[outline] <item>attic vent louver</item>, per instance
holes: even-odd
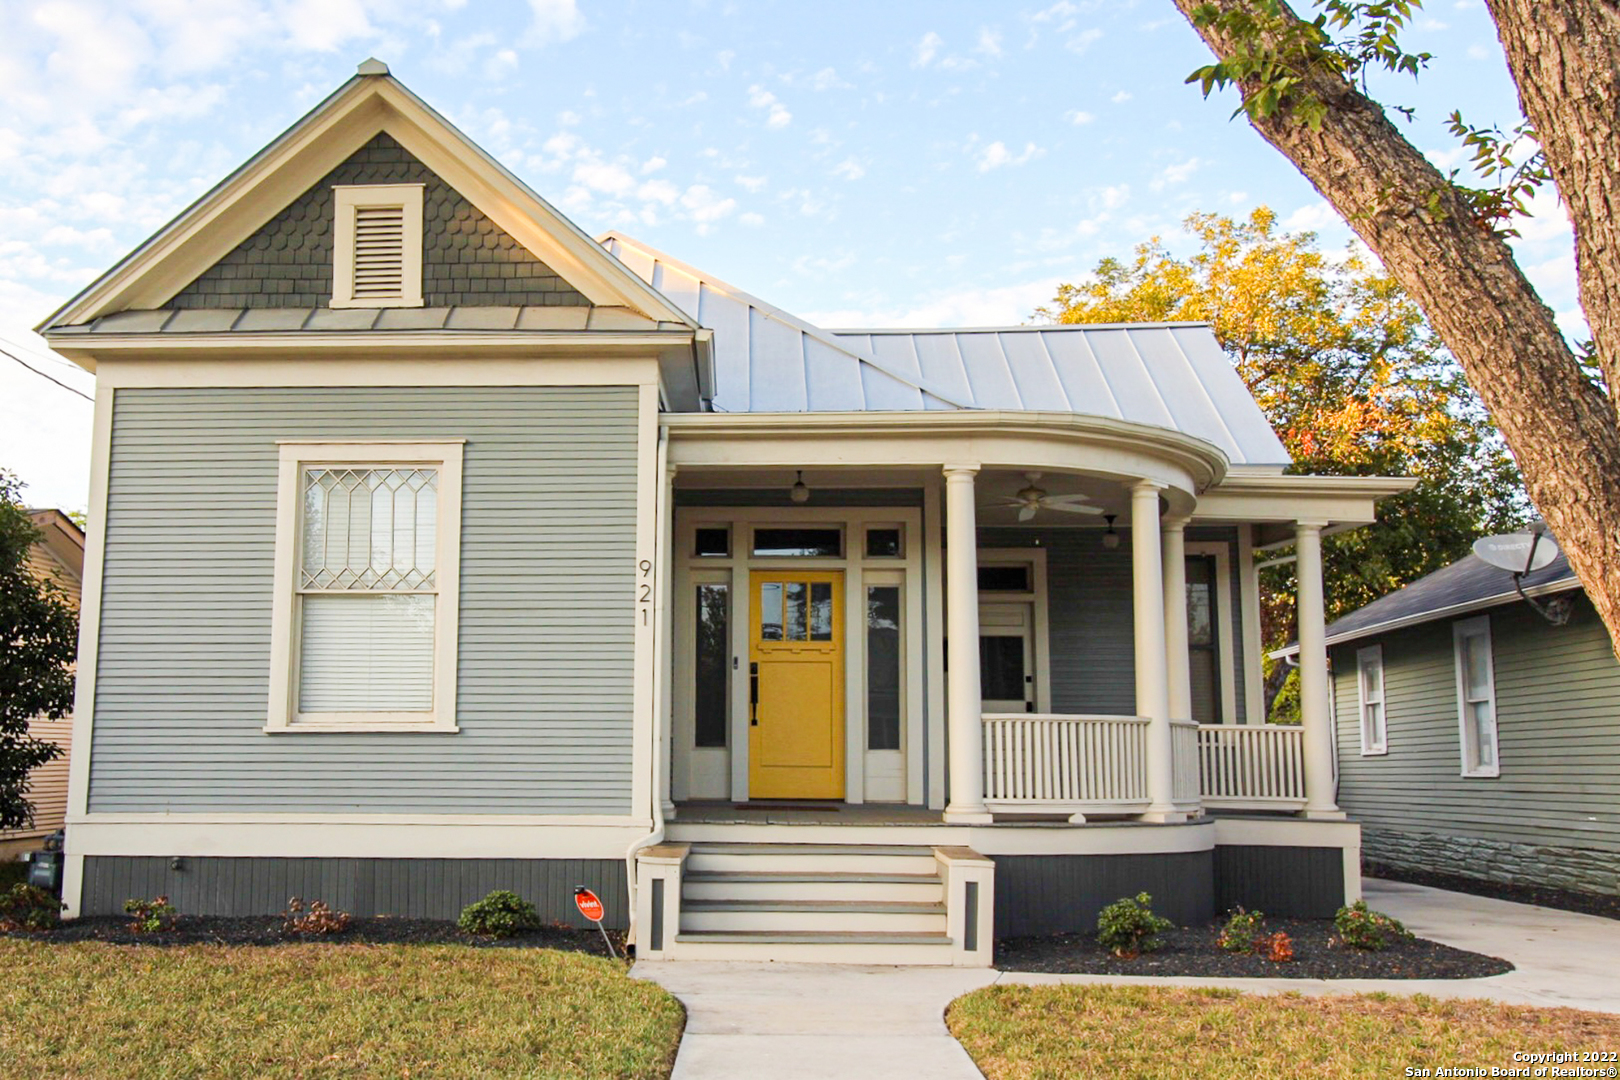
[[[422,306],[421,285],[423,187],[419,185],[338,186],[335,191],[333,307],[397,307]]]

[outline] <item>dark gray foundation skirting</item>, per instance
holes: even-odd
[[[1182,925],[1206,923],[1214,913],[1211,851],[1157,854],[995,856],[995,930],[998,938],[1071,932],[1095,932],[1098,913],[1107,903],[1145,891],[1151,894],[1153,911]]]
[[[1343,850],[1338,848],[1233,845],[1216,847],[1214,862],[1214,891],[1216,912],[1223,913],[1240,906],[1246,909],[1284,917],[1329,918],[1344,904]]]
[[[607,927],[623,929],[628,926],[626,864],[619,859],[577,859],[573,860],[185,857],[176,870],[168,857],[86,856],[80,909],[85,916],[121,913],[125,899],[166,895],[181,914],[234,916],[280,914],[291,896],[317,900],[359,917],[382,915],[455,920],[463,907],[496,889],[509,889],[535,904],[544,920],[587,928],[572,899],[575,886],[591,888],[604,902]]]

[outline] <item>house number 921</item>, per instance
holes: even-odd
[[[638,596],[638,607],[640,611],[642,626],[650,625],[650,608],[652,596],[652,586],[651,577],[653,565],[650,560],[643,559],[638,564],[642,580],[639,585]]]

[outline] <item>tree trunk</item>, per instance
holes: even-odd
[[[1339,75],[1313,68],[1303,76],[1303,89],[1328,105],[1319,131],[1295,122],[1286,110],[1250,122],[1263,137],[1292,161],[1422,307],[1504,433],[1536,506],[1560,541],[1620,655],[1620,427],[1613,404],[1586,378],[1545,305],[1527,281],[1503,239],[1477,222],[1470,207],[1440,172],[1399,133],[1380,107]],[[1559,71],[1557,86],[1539,86],[1531,121],[1556,133],[1545,145],[1557,182],[1594,185],[1581,201],[1605,218],[1582,251],[1582,299],[1594,330],[1620,334],[1620,306],[1614,303],[1620,272],[1620,225],[1610,207],[1618,176],[1612,140],[1617,22],[1609,16],[1576,20],[1569,10],[1590,7],[1570,0],[1492,0],[1492,9],[1514,9],[1502,33],[1511,57],[1523,50],[1523,69],[1513,64],[1520,85]],[[1215,27],[1194,27],[1219,58],[1231,56],[1233,44]],[[1571,115],[1564,112],[1568,87],[1588,88]],[[1174,0],[1188,19],[1209,0]],[[1606,371],[1620,352],[1598,337]],[[1607,100],[1610,113],[1600,125],[1587,119]],[[1214,0],[1222,11],[1246,9],[1241,0]],[[1602,260],[1605,272],[1587,281],[1591,260]],[[1547,42],[1567,33],[1588,35],[1583,40]],[[1578,237],[1587,233],[1579,210],[1574,218]],[[1551,123],[1539,118],[1542,110],[1560,113]],[[1563,129],[1585,127],[1578,135]]]

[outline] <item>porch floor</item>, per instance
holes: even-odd
[[[735,803],[728,801],[693,801],[677,803],[674,818],[677,824],[755,824],[881,826],[939,826],[943,824],[943,812],[925,807],[894,804],[851,804],[839,802],[791,801],[782,802],[762,801]]]

